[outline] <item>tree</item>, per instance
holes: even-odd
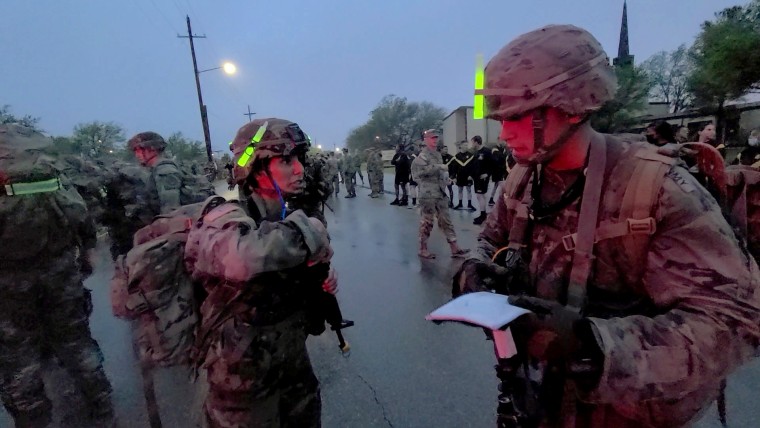
[[[687,45],[683,44],[672,52],[661,51],[653,55],[641,64],[641,68],[646,72],[652,85],[650,96],[652,100],[667,102],[670,106],[670,112],[676,112],[681,111],[690,106],[692,96],[688,89],[687,80],[693,68],[693,64],[689,55]]]
[[[37,126],[41,118],[30,116],[32,115],[26,115],[22,117],[18,117],[12,114],[11,110],[9,105],[5,105],[0,108],[0,124],[18,124],[27,127],[31,128],[36,131],[41,132],[42,130]]]
[[[408,102],[406,98],[390,95],[386,95],[371,112],[369,120],[364,124],[351,130],[346,141],[346,147],[355,150],[362,150],[372,146],[389,149],[399,144],[407,145],[419,139],[422,132],[427,129],[439,128],[446,113],[444,109],[429,102]]]
[[[628,65],[616,67],[616,72],[618,83],[618,88],[614,98],[603,105],[601,109],[594,114],[591,119],[592,126],[599,131],[608,133],[621,132],[625,130],[635,122],[637,117],[645,112],[651,85],[649,78],[641,67]]]
[[[728,8],[716,14],[716,20],[704,23],[691,52],[691,56],[694,62],[694,69],[688,78],[688,88],[693,93],[696,104],[705,107],[714,108],[717,121],[716,125],[719,142],[722,138],[725,116],[724,106],[727,101],[737,99],[751,92],[760,92],[760,22],[757,17],[760,13],[760,1],[756,0],[745,7],[739,6]]]
[[[73,132],[72,143],[79,153],[95,157],[105,153],[111,153],[115,150],[117,145],[125,141],[124,132],[122,127],[112,122],[103,122],[96,121],[88,123],[82,123],[75,126]]]
[[[199,141],[190,140],[184,137],[181,132],[176,132],[167,139],[167,151],[179,161],[188,163],[197,162],[203,165],[206,161],[206,155],[205,146]]]

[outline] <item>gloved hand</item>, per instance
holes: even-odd
[[[231,191],[235,188],[235,184],[234,183],[230,183],[229,185],[228,183],[228,190]]]
[[[581,317],[579,313],[556,302],[534,297],[513,295],[508,297],[510,304],[530,310],[532,313],[520,317],[514,325],[516,333],[524,343],[522,344],[530,356],[541,360],[566,359],[579,349],[579,344],[574,332],[574,325]]]
[[[472,292],[493,290],[501,294],[508,294],[508,283],[510,279],[510,274],[509,270],[494,263],[475,259],[468,259],[464,263],[453,279],[452,292],[453,297]]]

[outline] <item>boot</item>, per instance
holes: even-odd
[[[451,251],[451,256],[452,258],[456,258],[463,257],[471,251],[468,249],[463,249],[458,246],[456,242],[456,241],[449,243]]]
[[[390,204],[390,205],[394,205],[396,206],[400,205],[400,202],[398,198],[394,199]]]
[[[470,211],[476,211],[476,208],[472,205],[471,201],[468,201],[468,203],[467,210]]]
[[[458,204],[459,205],[457,205],[453,208],[457,210],[463,209],[463,205],[461,199]]]
[[[483,223],[487,217],[487,214],[483,211],[481,211],[481,213],[479,216],[474,219],[473,224],[475,225],[479,225]]]
[[[435,254],[429,252],[429,251],[426,245],[421,245],[420,247],[419,254],[418,252],[419,257],[426,259],[433,259],[436,257]]]
[[[402,198],[399,203],[399,206],[407,206],[409,205],[408,201],[408,197],[402,197]]]
[[[416,204],[417,198],[412,198],[412,206],[416,206]]]
[[[448,206],[450,209],[453,208],[454,208],[453,202],[450,198]]]
[[[490,206],[494,206],[495,204],[494,200],[492,199],[494,198],[490,198],[488,204]]]

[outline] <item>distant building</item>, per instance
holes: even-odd
[[[443,123],[443,127],[442,140],[443,144],[449,148],[449,152],[453,154],[457,152],[457,144],[463,140],[469,140],[476,135],[480,135],[485,145],[494,145],[499,141],[499,137],[501,130],[501,124],[499,121],[488,119],[477,120],[473,118],[473,106],[460,106],[444,118]]]

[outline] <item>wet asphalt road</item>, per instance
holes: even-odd
[[[416,209],[389,206],[393,196],[376,199],[368,198],[369,189],[358,187],[356,199],[344,199],[345,192],[328,203],[334,211],[327,214],[335,254],[332,262],[339,274],[339,299],[345,316],[357,324],[344,332],[353,349],[348,359],[340,355],[334,335],[330,332],[309,339],[308,345],[315,371],[321,382],[323,405],[323,427],[493,427],[497,391],[492,347],[479,330],[459,325],[435,325],[424,320],[425,314],[449,300],[451,277],[461,262],[450,258],[448,247],[440,231],[435,227],[430,243],[431,250],[438,255],[437,259],[421,261],[417,256],[417,234],[419,215]],[[93,290],[95,308],[91,321],[91,328],[104,353],[106,370],[114,388],[114,399],[121,428],[148,427],[139,371],[132,354],[130,324],[111,316],[108,285],[113,269],[105,246],[101,246],[96,271],[85,284]],[[165,427],[194,427],[200,411],[201,396],[180,369],[164,369],[155,373],[157,394]],[[757,405],[757,388],[760,384],[760,363],[755,361],[732,376],[728,389],[729,427],[760,427],[760,409]],[[478,227],[471,224],[478,212],[451,211],[461,246],[474,249]],[[62,426],[81,426],[76,415],[76,397],[55,400],[57,418]],[[50,396],[63,395],[66,375],[54,370],[48,385]],[[702,428],[719,426],[714,405],[697,426]],[[0,428],[12,426],[11,419],[0,409]],[[392,175],[386,172],[386,190],[392,189]],[[220,192],[227,197],[233,194],[220,186]]]

